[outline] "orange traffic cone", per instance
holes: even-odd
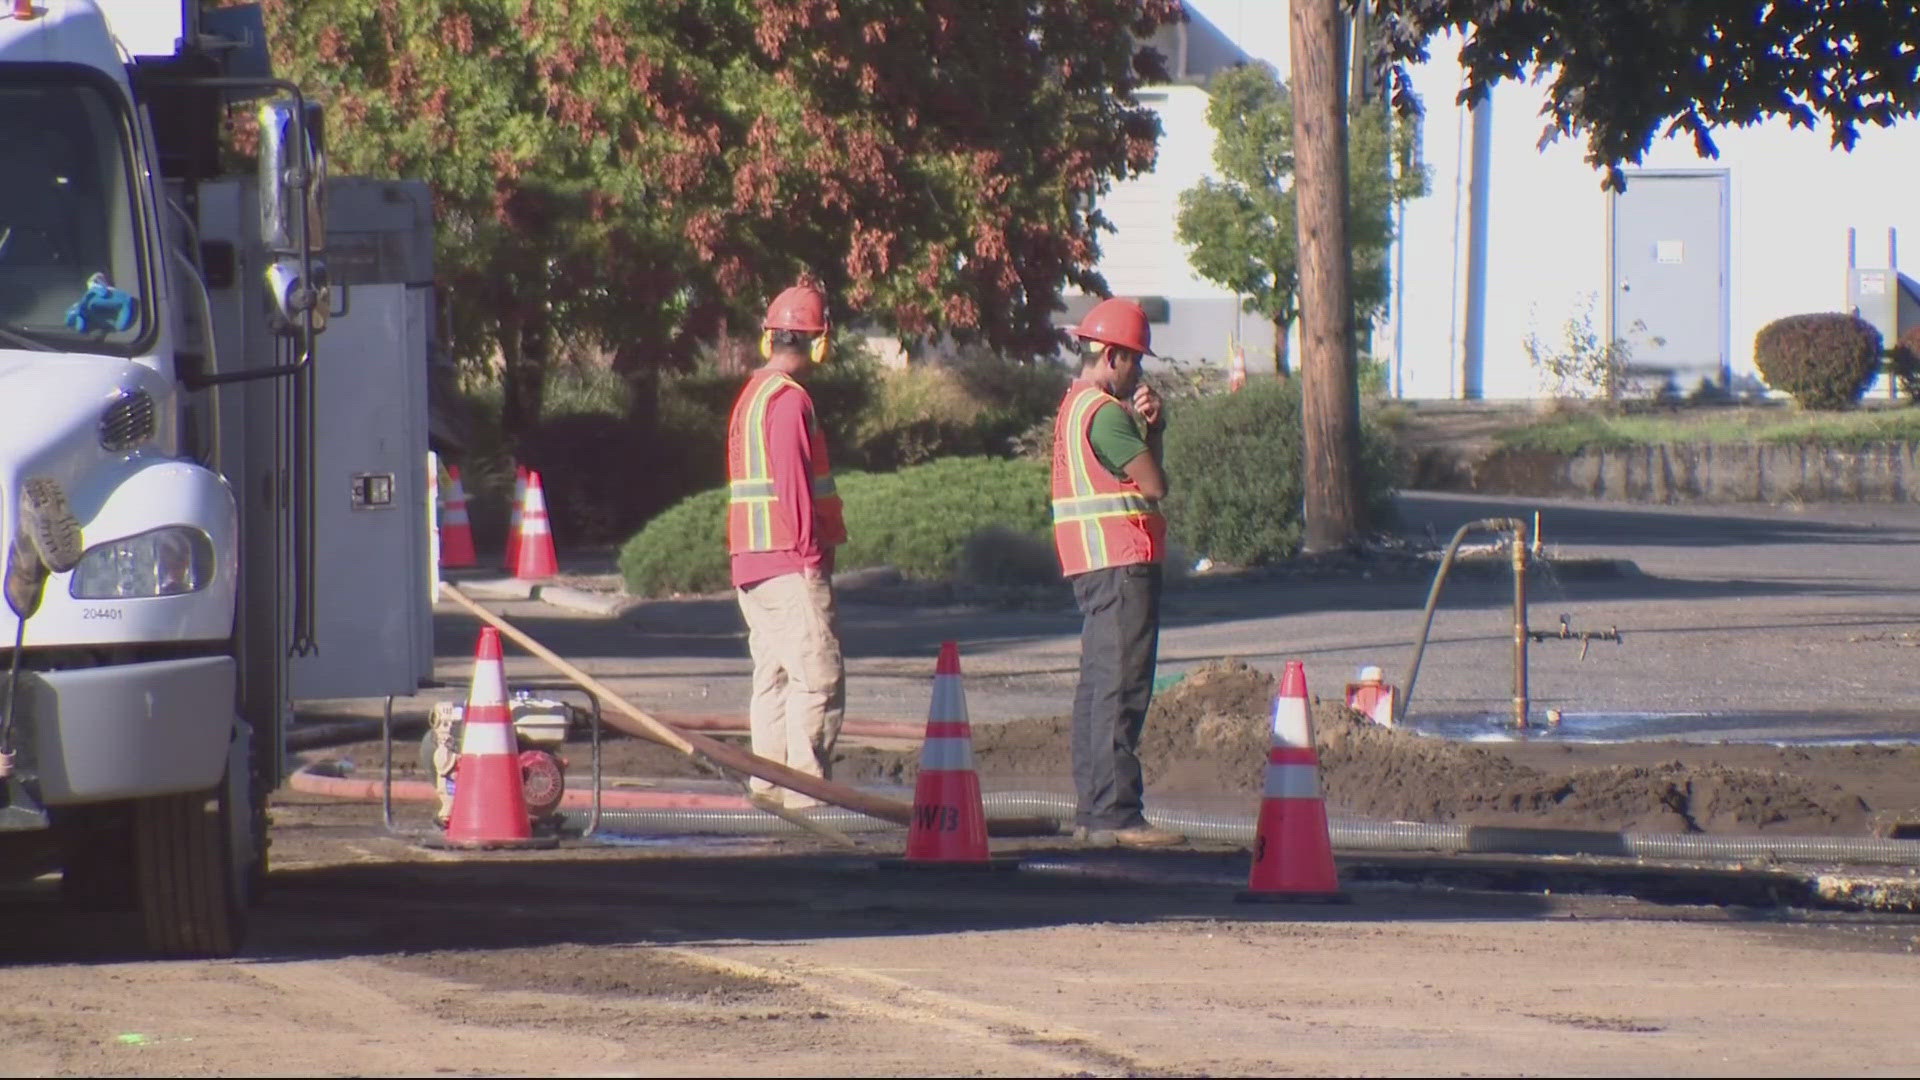
[[[1327,818],[1319,784],[1317,753],[1314,746],[1303,663],[1288,661],[1274,705],[1271,742],[1249,886],[1238,898],[1250,901],[1310,900],[1344,902],[1333,860]]]
[[[1238,391],[1247,384],[1247,373],[1244,350],[1237,342],[1230,342],[1229,349],[1230,360],[1229,383],[1230,392]]]
[[[519,549],[521,545],[521,529],[528,471],[525,465],[517,466],[502,568],[509,572],[514,572],[517,566]]]
[[[518,530],[519,542],[516,548],[513,572],[515,579],[536,580],[554,576],[558,571],[557,560],[544,499],[539,472],[528,471],[526,482],[525,499]]]
[[[444,568],[468,568],[478,564],[467,508],[467,502],[457,466],[448,466],[448,483],[442,490],[443,513],[439,524],[440,566]]]
[[[490,626],[481,631],[463,724],[459,758],[454,777],[452,807],[446,828],[445,844],[463,848],[493,848],[553,846],[557,837],[533,838],[525,800],[517,743],[506,698],[505,677],[498,631]]]
[[[983,868],[1008,868],[1018,861],[989,858],[985,815],[978,777],[973,765],[971,734],[956,642],[943,642],[937,664],[905,857],[883,862],[885,866]]]
[[[1379,667],[1370,665],[1360,669],[1358,682],[1347,684],[1345,690],[1346,705],[1379,724],[1390,727],[1395,725],[1398,700],[1397,688],[1383,681],[1383,673]]]

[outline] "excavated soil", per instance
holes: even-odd
[[[1335,701],[1315,700],[1312,711],[1323,786],[1332,813],[1373,819],[1643,832],[1769,833],[1799,835],[1866,835],[1920,822],[1920,747],[1850,746],[1807,747],[1663,742],[1576,744],[1558,742],[1460,743],[1378,726]],[[1203,666],[1155,698],[1139,749],[1152,800],[1215,802],[1230,796],[1257,799],[1262,784],[1275,676],[1235,659]],[[975,727],[975,766],[987,788],[1070,790],[1070,718],[1058,715]],[[603,772],[616,787],[640,777],[713,778],[670,749],[641,740],[613,737],[603,746]],[[919,749],[895,742],[896,750],[846,744],[836,758],[835,778],[846,782],[912,785]],[[378,775],[378,745],[365,743],[328,752],[356,760],[362,775]],[[412,776],[418,752],[411,741],[396,747],[396,775]],[[575,779],[587,775],[588,747],[574,744],[567,751]]]
[[[1777,770],[1657,757],[1677,749],[1667,744],[1641,744],[1652,761],[1548,772],[1519,762],[1500,749],[1421,736],[1382,727],[1337,702],[1316,700],[1312,711],[1323,786],[1332,811],[1373,819],[1481,823],[1650,832],[1775,833],[1818,835],[1865,834],[1871,810],[1862,798],[1835,783]],[[1275,681],[1273,675],[1234,660],[1203,667],[1156,698],[1139,748],[1147,782],[1156,795],[1257,793],[1261,789]],[[1067,775],[1070,719],[1052,716],[975,729],[976,766],[984,779]],[[911,781],[914,754],[853,750],[842,759],[842,778]],[[1784,757],[1788,749],[1753,748]]]

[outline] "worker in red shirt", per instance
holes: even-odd
[[[827,355],[830,334],[825,295],[805,285],[786,289],[768,306],[760,349],[766,363],[752,374],[733,407],[728,436],[729,505],[727,530],[733,583],[748,629],[753,668],[750,722],[753,754],[826,779],[844,714],[844,669],[831,581],[835,547],[847,539],[822,430],[803,380]],[[778,801],[791,810],[817,806],[820,801],[752,777],[751,794],[756,802]]]
[[[1070,750],[1078,798],[1074,836],[1087,844],[1148,848],[1184,843],[1183,835],[1150,825],[1143,813],[1143,779],[1137,751],[1151,698],[1156,664],[1166,527],[1159,505],[1168,487],[1161,465],[1163,410],[1161,399],[1141,378],[1144,357],[1151,355],[1148,319],[1138,303],[1110,298],[1094,306],[1075,329],[1083,366],[1061,403],[1055,426],[1051,495],[1056,549],[1083,616],[1080,668],[1074,703]]]

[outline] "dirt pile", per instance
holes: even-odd
[[[1548,772],[1513,761],[1496,749],[1421,736],[1378,726],[1335,700],[1315,700],[1313,714],[1323,787],[1332,812],[1369,818],[1437,823],[1458,822],[1651,832],[1779,833],[1816,835],[1865,834],[1869,810],[1861,799],[1830,783],[1814,782],[1781,772],[1672,761]],[[1139,750],[1147,782],[1157,794],[1256,794],[1262,785],[1275,680],[1272,674],[1231,659],[1204,666],[1155,698]],[[1069,776],[1070,719],[1049,717],[975,728],[976,769],[990,779]],[[917,755],[858,750],[841,759],[841,778],[911,783]]]

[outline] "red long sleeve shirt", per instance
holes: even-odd
[[[812,482],[813,461],[809,432],[814,421],[811,399],[803,393],[787,392],[778,394],[769,405],[765,416],[767,448],[776,497],[772,511],[788,524],[796,543],[789,549],[738,553],[731,556],[733,586],[742,588],[780,575],[811,570],[830,575],[833,568],[833,548],[820,542],[814,510]]]

